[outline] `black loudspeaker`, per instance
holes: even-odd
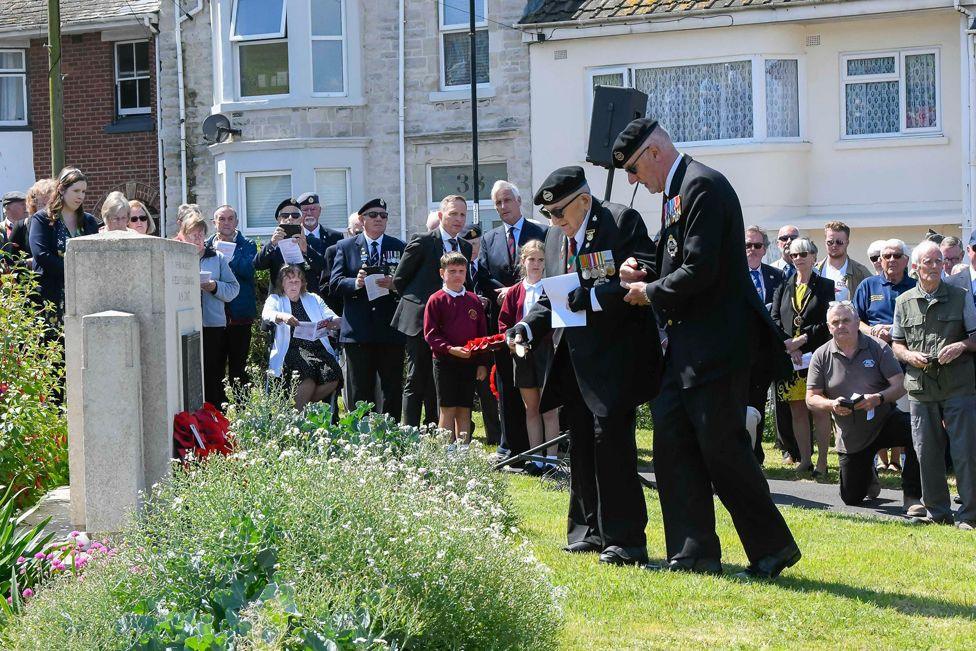
[[[589,142],[586,157],[587,162],[609,169],[613,169],[612,148],[617,137],[632,120],[644,117],[648,99],[646,94],[636,89],[607,86],[596,86],[594,90],[593,109],[590,125]]]

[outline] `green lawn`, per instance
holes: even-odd
[[[565,625],[558,638],[562,649],[735,648],[972,648],[976,633],[976,536],[947,527],[925,527],[831,515],[822,511],[787,508],[783,511],[805,557],[773,584],[745,583],[729,577],[747,562],[727,514],[716,501],[720,537],[724,548],[725,577],[685,576],[600,566],[595,556],[570,556],[563,551],[567,494],[543,487],[538,480],[514,475],[509,478],[524,532],[540,560],[553,570],[555,584],[566,588]],[[662,558],[664,547],[659,504],[654,491],[645,491],[649,513],[648,540],[650,557]]]

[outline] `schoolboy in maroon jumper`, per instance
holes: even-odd
[[[470,442],[471,411],[475,389],[475,379],[482,380],[488,375],[482,355],[474,355],[463,347],[469,340],[487,335],[487,318],[479,297],[464,289],[468,260],[459,252],[450,252],[441,257],[440,274],[445,286],[432,295],[426,305],[424,317],[424,336],[433,353],[434,376],[440,414],[438,427],[451,431],[450,447],[458,440],[464,450]]]

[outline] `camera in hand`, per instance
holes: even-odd
[[[302,226],[299,224],[280,224],[279,226],[284,232],[287,237],[292,237],[299,234],[301,231]]]

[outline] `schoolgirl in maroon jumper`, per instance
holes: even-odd
[[[524,357],[514,356],[514,381],[520,392],[526,411],[526,422],[530,449],[559,436],[558,408],[540,414],[541,388],[543,384],[548,363],[553,353],[551,334],[538,341],[534,341]],[[501,334],[520,321],[543,293],[542,280],[545,264],[545,247],[541,241],[532,240],[521,247],[520,258],[523,280],[508,291],[501,307],[498,322],[498,330]],[[524,467],[529,474],[539,475],[549,470],[556,464],[556,449],[552,446],[544,453],[551,462],[544,465],[538,462],[527,462]]]
[[[463,450],[470,444],[471,414],[476,380],[484,380],[487,376],[484,355],[474,355],[462,347],[471,339],[487,336],[487,321],[485,311],[479,298],[464,288],[468,265],[468,259],[458,251],[442,255],[440,275],[444,283],[443,288],[431,295],[425,307],[424,322],[424,336],[433,353],[434,378],[440,414],[438,427],[451,431],[449,449],[454,449],[455,441],[459,441]]]

